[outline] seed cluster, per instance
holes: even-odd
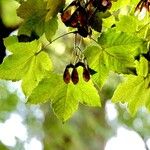
[[[144,19],[145,15],[146,17],[146,12],[150,12],[150,0],[140,0],[140,1],[137,5],[135,9],[135,16],[138,16],[139,21],[140,20]]]
[[[61,19],[63,23],[67,26],[75,28],[77,28],[77,32],[83,37],[87,37],[87,36],[92,34],[92,32],[91,27],[93,23],[93,19],[97,11],[98,12],[104,12],[108,9],[110,9],[112,4],[110,0],[87,0],[86,2],[83,0],[74,0],[68,7],[67,6],[61,14]]]
[[[147,10],[148,11],[150,11],[150,0],[140,0],[140,1],[137,5],[135,9],[135,11],[140,11],[141,12],[143,8]]]
[[[77,69],[79,66],[83,68],[83,72],[82,74],[84,81],[88,82],[90,79],[90,75],[92,75],[96,73],[95,71],[88,67],[89,66],[84,64],[86,63],[80,62],[76,63],[75,65],[71,64],[67,65],[64,71],[63,78],[63,79],[66,84],[70,83],[71,80],[73,83],[73,84],[77,84],[79,81],[79,77]],[[71,73],[70,71],[71,69]]]

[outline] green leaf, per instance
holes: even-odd
[[[133,55],[136,55],[140,53],[138,52],[147,52],[147,42],[141,38],[135,36],[135,35],[133,36],[123,32],[117,31],[113,29],[110,29],[106,32],[102,33],[102,35],[98,38],[98,42],[103,49],[109,53],[116,53],[117,55],[121,53],[121,55],[125,55],[125,57],[129,56],[129,58],[133,57]]]
[[[64,122],[65,121],[72,116],[75,111],[77,110],[78,106],[78,98],[77,100],[73,93],[75,92],[75,85],[71,84],[65,84],[63,81],[62,76],[57,75],[55,74],[51,74],[50,78],[46,78],[41,81],[38,86],[34,89],[32,94],[29,96],[28,101],[29,103],[33,103],[35,104],[39,103],[43,103],[51,99],[52,107],[57,117]]]
[[[81,82],[77,85],[76,89],[77,87],[76,91],[77,89],[77,97],[81,103],[86,105],[89,106],[98,107],[96,106],[101,106],[99,94],[98,96],[98,92],[94,86],[91,80],[90,81],[86,83],[85,82]]]
[[[145,78],[140,76],[128,75],[126,80],[117,87],[116,91],[115,91],[113,96],[112,99],[113,102],[121,102],[125,103],[126,102],[128,103],[128,107],[130,114],[134,116],[139,108],[143,106],[146,106],[149,100],[150,96],[150,90],[149,85],[150,79],[149,77]]]
[[[5,39],[5,45],[9,51],[13,53],[13,56],[12,54],[5,58],[3,63],[4,64],[0,65],[0,78],[10,80],[20,80],[24,75],[28,69],[28,64],[29,66],[30,61],[36,52],[40,50],[41,49],[41,45],[38,41],[34,41],[30,43],[19,43],[17,42],[12,44],[9,43],[11,43],[10,41],[11,39],[14,40],[14,38],[10,38],[12,37]],[[8,46],[7,44],[8,42]]]
[[[97,106],[101,106],[100,99],[97,89],[95,88],[93,83],[92,80],[90,80],[87,82],[84,81],[82,76],[83,68],[80,67],[77,69],[78,71],[80,81],[79,82],[76,86],[76,91],[75,95],[79,101],[83,104],[87,105],[88,106],[93,106],[93,107]]]
[[[54,94],[55,97],[52,102],[52,107],[57,117],[64,122],[65,121],[70,118],[73,114],[78,108],[78,104],[79,102],[75,94],[73,93],[76,93],[76,89],[75,85],[71,84],[67,85],[63,84],[60,84],[60,86],[58,86]]]
[[[147,77],[149,70],[148,62],[147,59],[146,59],[142,56],[141,55],[139,63],[137,60],[136,63],[136,69],[138,76]]]
[[[140,0],[123,0],[125,1],[121,0],[117,0],[117,2],[114,0],[114,1],[110,10],[111,11],[116,11],[124,8],[128,6],[133,7],[133,5],[135,9],[135,5],[137,5],[139,1]],[[129,8],[128,9],[129,11]]]
[[[137,17],[133,16],[121,15],[119,16],[119,20],[116,24],[117,29],[120,31],[126,32],[129,33],[133,33],[137,31],[138,29],[138,25],[139,27],[140,22]]]
[[[0,9],[1,13],[0,13],[2,21],[3,22],[5,26],[10,27],[15,27],[19,25],[21,21],[21,19],[17,16],[16,11],[16,10],[19,6],[18,2],[17,2],[13,0],[0,0],[0,7],[1,7]]]
[[[47,53],[41,51],[41,44],[40,42],[36,40],[32,42],[21,43],[15,42],[15,37],[12,37],[5,39],[5,45],[9,51],[13,53],[4,59],[4,61],[0,66],[0,77],[1,79],[12,80],[21,80],[22,78],[22,84],[23,90],[27,96],[28,95],[29,95],[34,88],[43,77],[48,74],[48,73],[52,68],[52,64],[50,59]]]
[[[137,17],[129,15],[121,15],[119,16],[119,20],[120,21],[116,22],[116,28],[117,30],[125,32],[129,34],[136,34],[134,35],[140,37],[138,38],[143,38],[147,39],[149,38],[148,35],[149,37],[148,33],[149,35],[148,29],[150,28],[149,24],[149,20],[145,17],[145,19],[141,20],[140,21]]]
[[[139,45],[143,44],[144,40],[141,39],[137,37],[126,34],[127,33],[117,31],[113,29],[111,29],[106,32],[102,33],[100,37],[98,38],[98,42],[101,46],[103,48],[109,51],[119,51],[119,48],[121,48],[120,52],[122,50],[124,50],[123,52],[129,51],[131,53],[133,53],[136,47],[139,47]],[[124,49],[128,49],[129,50],[124,51],[126,50]]]
[[[47,2],[46,2],[43,0],[37,0],[35,4],[35,1],[33,0],[28,0],[24,2],[20,5],[20,6],[17,11],[18,16],[19,16],[25,20],[19,29],[19,34],[25,34],[30,36],[33,31],[37,34],[37,35],[42,36],[44,32],[45,33],[48,40],[50,40],[55,33],[58,27],[57,22],[57,18],[55,17],[51,17],[51,19],[46,20],[47,12],[48,14],[47,6]]]
[[[78,103],[80,102],[89,106],[100,106],[100,99],[97,91],[93,85],[92,81],[86,82],[80,77],[80,80],[78,84],[76,85],[72,84],[74,83],[65,84],[63,80],[62,76],[58,75],[52,73],[49,78],[44,78],[39,84],[33,91],[31,95],[29,97],[27,101],[27,102],[35,104],[39,103],[43,103],[50,100],[52,104],[52,107],[56,115],[60,120],[65,121],[70,118],[77,109],[78,107]]]
[[[87,47],[85,51],[85,55],[88,61],[89,66],[97,72],[96,74],[92,75],[93,80],[94,80],[101,88],[104,83],[109,74],[109,70],[106,65],[105,62],[105,57],[104,59],[105,52],[103,52],[101,48],[97,46],[91,46]]]
[[[36,32],[36,35],[37,33],[40,37],[44,32],[44,27],[46,12],[46,2],[45,2],[42,0],[37,0],[35,4],[35,1],[33,0],[26,0],[28,1],[24,1],[17,10],[17,12],[18,16],[22,18],[23,20],[24,18],[24,21],[20,28],[19,29],[19,34],[25,34],[30,36],[32,31]]]
[[[113,24],[114,25],[116,23],[115,18],[112,14],[111,16],[107,18],[103,18],[102,22],[103,20],[103,25],[102,23],[103,27],[104,28],[111,28]]]
[[[54,17],[54,18],[46,22],[45,23],[45,33],[47,40],[51,41],[52,38],[55,34],[58,28],[58,26],[57,17]]]
[[[136,37],[137,36],[132,36],[125,33],[113,30],[109,30],[106,32],[102,33],[100,37],[98,38],[98,42],[99,46],[89,46],[85,51],[85,55],[88,61],[90,67],[96,71],[98,72],[94,75],[93,76],[94,81],[96,81],[100,87],[104,84],[104,82],[108,76],[110,70],[120,73],[124,73],[128,72],[128,68],[133,67],[134,67],[134,56],[138,54],[138,52],[146,49],[147,51],[147,48],[144,41],[143,40]]]
[[[10,36],[9,38],[5,38],[4,41],[5,47],[6,45],[8,49],[9,47],[9,51],[12,52],[13,52],[13,49],[11,49],[12,45],[18,42],[18,38],[15,36]]]
[[[27,101],[28,103],[37,104],[44,103],[54,98],[54,92],[58,90],[57,87],[61,85],[59,84],[61,84],[63,79],[62,78],[62,77],[56,74],[50,73],[52,74],[48,77],[50,78],[42,78],[44,79],[40,81],[37,87],[36,87],[28,98]]]
[[[48,12],[46,17],[46,21],[51,19],[52,17],[56,16],[59,11],[63,9],[61,8],[63,8],[65,4],[65,0],[54,0],[56,1],[52,0],[47,0],[47,8]]]
[[[119,9],[127,6],[128,4],[129,6],[130,0],[126,0],[122,1],[123,0],[117,0],[117,2],[113,2],[113,4],[111,8],[111,11],[115,11],[119,10]]]
[[[32,60],[30,64],[30,66],[27,73],[26,74],[23,78],[22,85],[23,90],[26,95],[30,95],[30,94],[32,91],[37,85],[40,80],[45,76],[49,74],[49,72],[52,68],[52,62],[51,62],[49,57],[46,52],[42,52],[37,55],[37,56],[32,58]]]

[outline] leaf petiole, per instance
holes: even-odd
[[[78,32],[76,31],[71,31],[73,32],[69,32],[62,35],[56,38],[51,41],[46,45],[45,45],[43,49],[44,49],[51,44],[57,40],[61,38],[70,34],[74,33],[74,34]]]

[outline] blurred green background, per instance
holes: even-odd
[[[131,117],[127,112],[125,104],[112,104],[110,99],[116,87],[121,80],[121,76],[110,72],[110,75],[100,94],[102,98],[102,108],[91,108],[81,105],[78,110],[71,119],[64,124],[57,119],[53,112],[49,103],[41,105],[29,105],[25,104],[25,98],[20,87],[20,82],[0,81],[0,150],[8,150],[6,149],[15,150],[135,150],[150,150],[150,114],[143,108],[139,111],[135,117]],[[49,46],[50,54],[54,57],[52,57],[55,68],[58,72],[60,68],[65,66],[69,61],[69,56],[73,47],[73,35],[69,35]],[[6,31],[11,29],[11,31],[15,30],[22,21],[16,16],[16,8],[18,7],[18,3],[13,0],[0,0],[0,16],[1,22],[5,27]],[[61,29],[56,36],[56,37],[66,32],[66,27],[60,22]],[[2,29],[0,25],[0,37],[2,41]],[[82,46],[87,43],[90,41],[85,40]],[[0,49],[1,51],[1,44]]]

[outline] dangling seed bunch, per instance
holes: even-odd
[[[62,11],[61,15],[61,19],[64,24],[68,27],[76,28],[78,33],[79,34],[83,37],[87,37],[89,34],[89,37],[92,33],[91,27],[93,27],[93,19],[96,13],[99,12],[104,12],[109,9],[110,9],[112,4],[110,0],[86,0],[86,2],[83,0],[73,0],[71,4]],[[101,24],[102,26],[102,22],[101,20]],[[99,31],[100,32],[101,28]]]
[[[62,12],[61,15],[61,19],[64,24],[68,27],[76,28],[78,30],[74,33],[78,33],[81,37],[84,37],[91,36],[92,32],[92,27],[94,30],[93,23],[94,17],[97,12],[104,12],[111,8],[111,4],[112,5],[110,0],[73,0],[70,5],[65,8]],[[77,49],[80,49],[79,47],[77,48],[75,45],[75,54],[77,58],[74,62],[67,65],[64,71],[63,78],[64,82],[67,84],[71,82],[72,80],[73,84],[77,84],[79,82],[79,78],[78,71],[77,72],[78,67],[82,67],[83,69],[82,76],[84,80],[84,81],[88,82],[90,80],[91,76],[92,75],[96,73],[96,71],[95,71],[90,68],[89,67],[85,58],[81,50],[79,50],[79,55]],[[98,31],[99,32],[101,31],[101,27],[100,27]],[[102,19],[100,22],[101,26],[102,25]]]
[[[72,62],[66,66],[65,71],[64,69],[63,79],[66,84],[70,83],[71,80],[73,84],[77,84],[79,81],[78,68],[81,67],[82,67],[83,71],[82,74],[82,78],[83,76],[84,81],[88,82],[90,80],[90,76],[96,73],[96,71],[95,71],[88,66],[86,59],[80,47],[80,46],[82,39],[82,38],[78,41],[79,43],[77,44],[77,35],[76,33],[75,38],[74,49],[72,54],[72,58],[71,60]]]
[[[146,14],[147,11],[150,12],[150,0],[140,0],[140,1],[137,5],[135,9],[135,16],[139,15],[138,16],[138,17],[140,20],[144,18]]]
[[[67,65],[64,72],[63,77],[63,79],[66,84],[70,83],[71,80],[73,83],[73,84],[77,84],[79,81],[79,77],[77,69],[79,66],[83,68],[82,76],[84,80],[84,81],[88,82],[90,80],[90,76],[96,73],[96,71],[92,70],[94,69],[89,68],[89,66],[82,62],[77,62],[75,65],[71,64]]]

